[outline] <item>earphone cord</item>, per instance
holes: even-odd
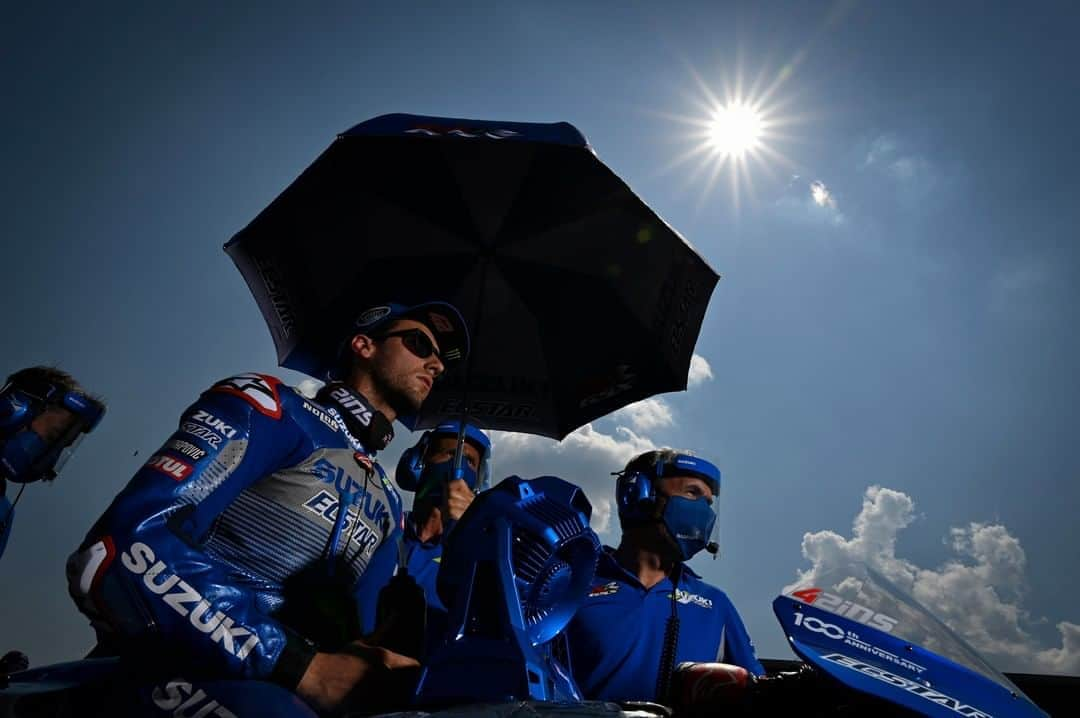
[[[13,502],[11,503],[7,513],[0,521],[0,535],[6,530],[15,507],[19,501],[27,484],[24,483],[20,484],[20,488]]]
[[[678,643],[680,623],[677,608],[677,584],[681,569],[677,564],[671,574],[672,589],[671,598],[671,614],[666,622],[665,632],[660,660],[656,686],[656,700],[662,703],[668,702]]]
[[[346,543],[341,555],[343,559],[347,556],[348,549],[351,544],[357,528],[361,521],[361,516],[365,499],[371,504],[371,497],[368,495],[369,481],[375,469],[364,471],[364,480],[363,495],[359,503],[356,508],[356,514]],[[353,563],[358,557],[364,544],[362,543],[354,549],[351,557],[346,561],[346,565]]]

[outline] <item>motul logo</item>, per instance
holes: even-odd
[[[159,454],[150,458],[146,465],[148,467],[156,470],[179,482],[187,478],[193,470],[191,465],[179,459],[165,455]]]

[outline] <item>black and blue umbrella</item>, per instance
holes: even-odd
[[[685,389],[690,361],[706,308],[719,275],[598,158],[583,136],[573,125],[478,121],[396,114],[377,117],[348,130],[225,247],[246,279],[272,332],[280,364],[321,378],[359,310],[383,302],[447,301],[459,308],[470,327],[473,350],[466,364],[437,384],[416,422],[418,429],[467,414],[482,427],[561,438],[583,424],[637,400],[662,392]]]

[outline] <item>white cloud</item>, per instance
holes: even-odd
[[[903,492],[872,485],[865,492],[862,508],[855,518],[850,539],[828,529],[803,535],[802,554],[813,566],[799,573],[798,585],[814,584],[822,577],[855,561],[871,565],[933,613],[1003,670],[1067,673],[1080,673],[1080,625],[1065,621],[1057,623],[1062,643],[1057,647],[1042,647],[1026,628],[1035,622],[1022,604],[1027,590],[1025,551],[1003,525],[976,523],[950,529],[948,545],[954,555],[935,569],[924,568],[895,554],[897,535],[915,520],[915,502]]]
[[[614,505],[614,501],[610,498],[598,497],[593,504],[593,513],[591,519],[591,525],[597,533],[603,535],[608,533],[611,527],[611,521]]]
[[[635,432],[643,432],[658,428],[674,426],[674,418],[671,408],[662,398],[649,398],[628,405],[612,414],[611,418],[616,421],[627,421]]]
[[[906,186],[906,191],[920,194],[928,194],[938,189],[942,178],[940,171],[930,159],[910,148],[908,143],[891,133],[885,133],[872,140],[861,164],[861,169],[879,171],[897,183]]]
[[[592,526],[605,542],[613,543],[617,538],[613,507],[615,482],[612,473],[621,470],[632,457],[658,447],[653,441],[628,427],[618,425],[611,434],[596,429],[592,424],[586,424],[559,442],[539,436],[518,433],[490,432],[492,437],[495,481],[512,474],[528,478],[544,475],[554,475],[582,487],[593,506]]]
[[[785,216],[794,221],[816,223],[826,223],[837,227],[847,222],[847,216],[839,210],[837,199],[831,189],[821,180],[811,180],[793,174],[786,193],[775,202],[776,209]]]
[[[870,146],[863,160],[863,167],[874,165],[880,165],[889,161],[897,154],[897,142],[895,136],[888,134],[882,134],[875,138],[870,144]]]
[[[578,459],[585,457],[596,463],[613,466],[609,471],[619,469],[634,456],[655,447],[652,441],[623,426],[617,426],[611,435],[595,429],[589,422],[559,442],[536,435],[495,431],[491,432],[493,446],[498,448],[500,460],[512,460],[540,456],[544,458],[559,457]]]
[[[820,207],[836,208],[836,200],[825,184],[820,180],[816,180],[810,183],[810,195],[813,202]]]
[[[693,354],[690,365],[688,377],[688,387],[695,387],[707,381],[711,381],[714,377],[713,372],[709,363],[703,356],[697,354]]]

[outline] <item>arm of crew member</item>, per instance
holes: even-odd
[[[742,620],[734,606],[724,593],[723,599],[727,604],[726,619],[723,631],[723,643],[719,652],[722,662],[740,666],[757,676],[764,676],[766,672],[756,656],[753,644]]]

